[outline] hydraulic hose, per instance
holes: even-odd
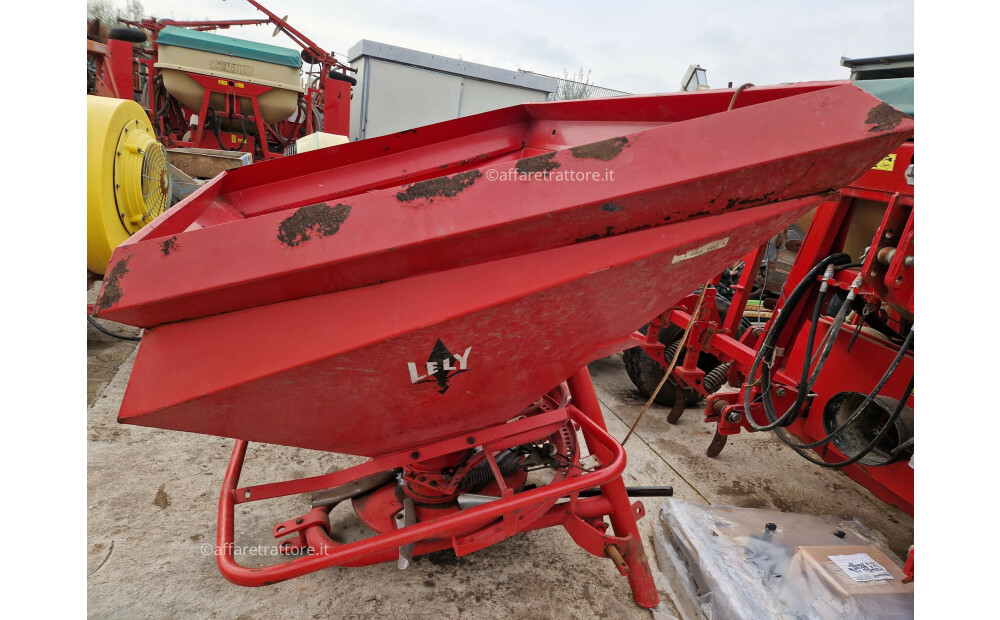
[[[744,407],[747,412],[752,411],[750,395],[758,380],[755,376],[760,368],[761,397],[770,423],[765,425],[757,425],[750,414],[746,416],[747,423],[756,431],[765,431],[789,424],[794,420],[806,398],[808,390],[800,389],[795,402],[782,416],[778,417],[774,410],[773,403],[770,397],[770,369],[777,340],[786,324],[792,311],[815,283],[816,279],[832,265],[843,263],[850,260],[849,254],[838,253],[827,257],[815,265],[797,285],[779,311],[751,367],[743,388]],[[814,309],[813,318],[806,347],[806,353],[800,385],[806,387],[809,377],[809,369],[819,312],[826,290],[826,282],[824,281]]]
[[[826,435],[823,439],[809,443],[800,443],[792,441],[784,432],[777,433],[784,443],[798,451],[818,447],[830,442],[835,437],[839,435],[859,417],[879,393],[896,369],[914,341],[914,331],[912,327],[907,337],[894,359],[873,390],[858,407],[844,423]],[[901,400],[905,402],[909,397],[909,393]],[[912,393],[912,378],[910,391]],[[804,456],[803,452],[798,452]]]
[[[855,278],[845,299],[826,334],[825,342],[818,360],[809,378],[805,391],[808,393],[817,380],[818,376],[826,361],[832,349],[840,330],[846,319],[847,315],[856,296],[857,291],[863,283],[863,279],[860,275]]]
[[[140,341],[142,337],[136,337],[119,334],[114,333],[106,329],[99,324],[89,315],[87,315],[87,319],[90,324],[102,333],[120,340],[133,341]]]
[[[819,262],[796,287],[776,318],[752,365],[743,389],[745,411],[751,411],[750,395],[754,386],[759,382],[761,386],[761,401],[770,424],[756,425],[751,415],[746,416],[748,424],[756,431],[773,430],[783,442],[812,463],[828,468],[841,468],[855,463],[871,452],[884,437],[901,413],[912,393],[914,382],[912,378],[898,406],[873,440],[858,453],[841,462],[831,463],[813,457],[805,451],[830,443],[858,419],[883,388],[913,344],[914,336],[912,326],[894,359],[872,391],[845,422],[818,441],[807,443],[793,441],[782,427],[794,421],[826,361],[861,284],[861,277],[856,278],[821,344],[822,351],[815,361],[812,356],[816,328],[827,287],[826,278],[832,277],[833,273],[852,265],[843,264],[849,257],[845,254],[835,254]],[[826,273],[818,295],[807,340],[802,375],[796,400],[790,409],[780,416],[776,414],[771,396],[771,367],[775,345],[793,309],[801,300],[823,269]],[[760,377],[756,379],[757,369],[761,370]]]
[[[793,447],[799,455],[813,463],[825,468],[840,468],[852,465],[869,454],[879,443],[893,426],[905,407],[908,400],[912,394],[914,387],[914,378],[911,377],[909,383],[896,408],[870,443],[857,454],[843,461],[835,463],[829,463],[821,460],[815,459],[806,452],[798,448]],[[786,438],[784,429],[779,429],[775,432],[784,442]]]

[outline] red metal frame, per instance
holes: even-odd
[[[842,249],[855,200],[862,199],[886,204],[885,214],[861,267],[841,270],[829,284],[846,290],[860,273],[865,281],[858,294],[876,305],[889,304],[885,318],[892,321],[901,311],[913,316],[913,186],[908,183],[904,172],[914,159],[912,141],[895,148],[895,164],[892,171],[872,169],[841,191],[838,198],[824,202],[818,207],[784,289],[788,294],[819,260]],[[753,430],[746,418],[750,414],[759,426],[769,422],[758,403],[748,414],[743,404],[743,383],[772,320],[762,328],[749,329],[738,342],[732,334],[746,307],[750,289],[767,244],[746,255],[744,268],[725,322],[720,321],[714,300],[716,293],[711,287],[686,344],[685,363],[674,369],[671,377],[682,386],[709,398],[704,409],[705,421],[717,425],[717,435],[708,452],[714,457],[728,436]],[[861,327],[845,324],[815,386],[808,412],[786,429],[805,442],[817,441],[826,435],[822,422],[823,408],[830,397],[841,391],[869,392],[897,352],[899,347],[883,339],[854,333]],[[808,310],[816,297],[812,296],[796,306],[777,348],[784,351],[781,363],[776,365],[774,394],[776,405],[787,408],[794,402],[803,359],[805,336],[809,326]],[[913,515],[913,470],[905,460],[874,468],[856,464],[844,468],[844,473],[887,503]],[[663,357],[664,346],[655,339],[661,325],[688,326],[697,295],[691,295],[655,320],[645,334],[637,332],[632,336],[646,352],[665,368],[670,362]],[[740,392],[709,395],[700,382],[705,373],[695,366],[699,353],[709,353],[723,362],[734,362],[729,372],[729,384],[740,387]],[[912,373],[912,358],[907,355],[881,394],[899,397]],[[848,458],[830,443],[815,450],[825,461],[833,463]],[[830,322],[823,319],[816,334],[819,343]],[[847,354],[847,342],[855,338],[851,355]]]
[[[87,52],[88,60],[93,62],[95,70],[94,90],[93,94],[108,97],[119,97],[118,90],[114,79],[111,74],[111,68],[109,60],[111,53],[108,44],[87,39]]]
[[[521,532],[562,525],[578,545],[595,556],[612,558],[621,574],[628,577],[635,601],[643,607],[654,608],[659,601],[636,522],[646,513],[640,501],[630,505],[621,476],[626,462],[624,448],[608,432],[587,370],[583,367],[566,382],[573,401],[577,403],[462,436],[418,446],[374,459],[355,467],[312,478],[239,488],[239,479],[249,441],[236,441],[220,497],[217,537],[217,564],[225,579],[242,586],[268,585],[334,566],[361,566],[393,560],[402,546],[415,543],[414,555],[451,548],[461,557]],[[415,456],[424,461],[462,452],[479,446],[489,460],[502,494],[498,500],[429,521],[344,544],[330,539],[329,508],[315,508],[301,517],[274,526],[275,538],[297,535],[310,554],[264,568],[241,567],[235,556],[235,505],[316,491],[346,484],[377,473],[413,465]],[[572,433],[578,427],[599,466],[584,473],[571,467],[564,479],[518,494],[505,485],[491,454],[527,442],[541,440],[564,426]],[[600,487],[600,496],[579,498],[579,491]],[[606,535],[602,517],[609,516],[615,535]],[[560,498],[570,498],[566,503],[556,504]],[[579,457],[572,463],[579,468]]]

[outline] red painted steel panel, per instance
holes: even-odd
[[[97,306],[100,317],[145,327],[357,287],[542,250],[690,219],[710,216],[774,201],[812,195],[845,185],[912,133],[912,121],[856,87],[825,84],[804,87],[770,87],[743,92],[738,102],[754,104],[717,114],[728,93],[679,94],[563,104],[527,104],[398,134],[321,150],[316,153],[224,174],[209,187],[175,207],[117,249]],[[557,151],[515,163],[520,172],[592,173],[603,180],[579,182],[500,179],[516,165],[511,160],[541,133],[558,139],[563,121],[578,140],[608,139],[567,148],[548,142]],[[449,167],[483,166],[401,187],[401,182],[452,172]],[[227,224],[202,227],[216,211],[226,211]]]
[[[119,416],[122,422],[371,456],[503,422],[588,362],[608,352],[608,343],[629,347],[626,337],[660,311],[815,206],[816,199],[804,199],[721,215],[711,220],[713,227],[694,221],[365,287],[158,327],[146,331]],[[456,357],[446,378],[419,382],[439,340]],[[163,368],[171,368],[170,381],[163,381]]]

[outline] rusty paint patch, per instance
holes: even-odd
[[[411,134],[409,133],[415,134],[417,133],[417,129],[410,129],[402,131],[396,133],[397,136],[404,136],[407,134]]]
[[[546,173],[560,167],[559,163],[554,161],[556,152],[543,154],[518,160],[515,166],[515,170],[520,174]]]
[[[724,209],[730,209],[734,207],[739,207],[754,204],[761,204],[769,202],[772,196],[778,192],[772,191],[764,194],[758,197],[742,198],[729,198]],[[700,215],[708,213],[710,211],[705,211],[694,215]]]
[[[338,204],[332,207],[325,203],[318,203],[299,208],[295,213],[280,224],[277,239],[288,247],[294,247],[310,239],[315,235],[320,239],[337,233],[351,211],[351,206],[342,204]]]
[[[165,240],[161,245],[161,250],[163,255],[165,256],[178,249],[177,238],[178,237],[174,236]]]
[[[465,165],[487,159],[491,156],[487,153],[483,153],[467,159],[461,160],[457,165]]]
[[[886,103],[882,103],[872,108],[865,119],[865,124],[875,125],[868,130],[871,132],[882,132],[891,130],[897,127],[902,120],[908,116]]]
[[[622,136],[571,148],[570,150],[573,156],[578,158],[595,159],[603,161],[609,161],[617,157],[628,144],[628,139]]]
[[[410,202],[422,198],[432,202],[434,198],[443,197],[453,197],[471,186],[482,174],[478,169],[456,174],[450,177],[442,177],[419,182],[406,187],[405,191],[396,194],[396,198],[401,202]]]
[[[644,224],[635,227],[624,229],[616,233],[614,231],[614,227],[610,226],[606,227],[603,234],[596,233],[584,237],[576,238],[574,242],[578,243],[597,240],[617,235],[622,235],[634,232],[645,230],[653,227],[655,225],[649,224]]]
[[[605,203],[601,208],[603,211],[611,213],[617,212],[622,210],[622,206],[617,204],[611,203]]]
[[[98,311],[106,310],[119,301],[122,295],[121,286],[121,279],[129,272],[128,267],[128,263],[131,257],[127,256],[116,264],[105,276],[101,292],[96,304]]]

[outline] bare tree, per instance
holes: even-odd
[[[87,17],[88,21],[97,21],[104,25],[113,26],[120,20],[140,21],[144,16],[145,12],[144,7],[140,0],[126,0],[124,7],[117,7],[109,0],[88,0],[87,5]]]
[[[590,81],[591,71],[580,67],[577,73],[571,76],[565,68],[564,71],[564,78],[559,81],[558,87],[554,99],[559,100],[586,99],[591,96],[593,86]]]

